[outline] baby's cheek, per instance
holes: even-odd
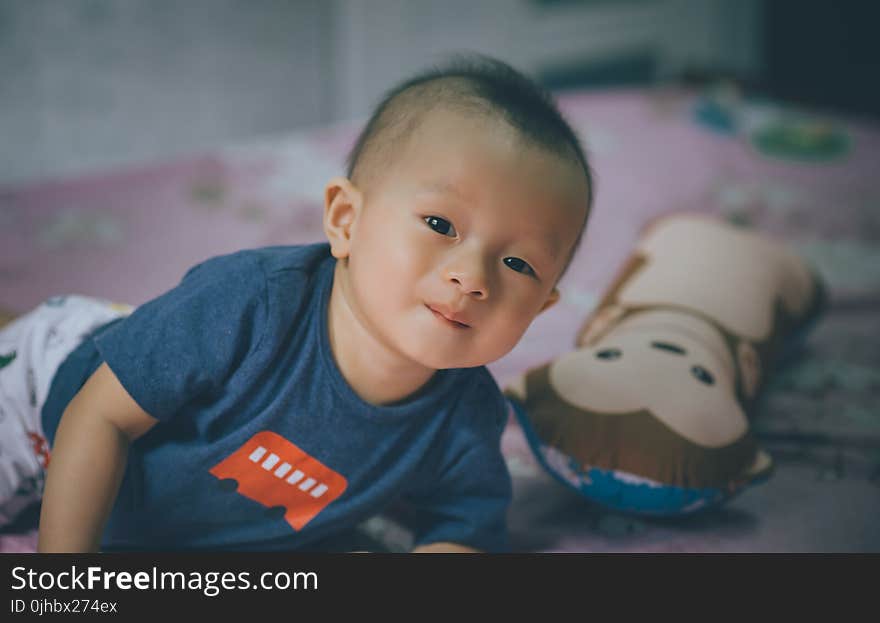
[[[499,352],[498,357],[505,355],[517,345],[521,340],[528,326],[520,317],[508,315],[491,323],[491,340],[493,344],[493,350]]]

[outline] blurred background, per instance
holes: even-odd
[[[880,551],[880,355],[876,327],[880,304],[880,68],[876,33],[880,4],[871,1],[693,0],[0,0],[0,308],[21,314],[51,297],[73,292],[138,305],[172,288],[189,268],[206,258],[240,249],[321,241],[325,182],[342,171],[345,156],[369,112],[387,88],[455,52],[476,51],[508,61],[553,91],[573,128],[583,139],[597,179],[597,198],[585,240],[560,286],[562,302],[536,319],[514,351],[488,366],[501,386],[525,371],[571,350],[576,332],[632,249],[645,222],[682,209],[706,213],[773,235],[810,263],[830,288],[832,307],[811,335],[806,354],[770,377],[771,390],[752,427],[776,462],[777,475],[722,508],[676,522],[625,519],[594,507],[556,483],[537,465],[519,429],[511,422],[502,444],[516,486],[510,526],[516,550],[536,551]],[[33,522],[0,537],[0,551],[34,551],[36,540]],[[380,522],[376,538],[389,544],[395,537]]]
[[[555,90],[710,81],[725,77],[751,92],[863,117],[880,115],[877,44],[873,34],[880,12],[877,3],[848,1],[738,0],[271,0],[0,0],[0,185],[78,175],[123,165],[155,162],[245,140],[362,117],[390,85],[454,51],[475,50],[505,59]]]

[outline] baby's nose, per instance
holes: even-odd
[[[449,279],[467,293],[481,300],[486,298],[488,294],[484,280],[478,280],[471,278],[459,276],[453,276]]]
[[[442,273],[445,280],[451,283],[463,293],[480,300],[486,299],[489,295],[489,275],[492,259],[484,250],[475,243],[462,245],[453,250],[446,258],[442,269]]]

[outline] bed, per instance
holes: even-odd
[[[514,419],[509,422],[501,442],[515,486],[509,520],[513,550],[528,552],[771,552],[880,551],[880,350],[876,336],[880,295],[880,126],[872,120],[825,114],[824,123],[846,137],[839,154],[825,159],[791,159],[769,154],[750,138],[749,126],[788,109],[772,102],[740,108],[734,130],[706,113],[707,92],[681,88],[559,92],[560,106],[584,140],[597,178],[597,201],[583,245],[561,285],[562,302],[536,320],[513,352],[489,366],[501,386],[525,370],[573,348],[576,331],[636,240],[641,225],[657,215],[680,210],[699,210],[746,223],[788,241],[819,270],[830,286],[831,308],[808,339],[806,353],[776,374],[752,426],[777,465],[773,477],[721,506],[689,516],[663,519],[620,514],[599,507],[556,482],[536,463]],[[248,247],[323,240],[321,224],[323,184],[343,170],[343,159],[361,124],[352,122],[317,128],[177,160],[72,179],[0,188],[0,307],[22,313],[54,294],[83,293],[137,305],[173,287],[190,266],[208,257]],[[357,531],[378,549],[405,551],[412,537],[402,522],[384,515],[367,521]],[[35,551],[36,508],[0,537],[0,552]]]

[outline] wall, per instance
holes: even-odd
[[[0,183],[79,174],[121,164],[150,161],[327,120],[329,86],[326,80],[328,5],[320,0],[190,0],[182,1],[83,0],[0,0]]]
[[[441,2],[402,0],[334,0],[334,72],[338,79],[338,95],[332,101],[335,117],[352,118],[365,114],[388,87],[405,76],[444,57],[450,50],[467,49],[497,56],[534,75],[560,67],[574,70],[625,56],[647,54],[656,62],[656,78],[679,76],[686,67],[719,67],[745,74],[754,73],[759,66],[758,26],[760,3],[756,0],[657,0],[538,2],[527,0],[448,0]]]
[[[361,118],[391,84],[456,50],[468,49],[495,55],[536,76],[561,69],[563,74],[631,55],[648,55],[654,77],[674,76],[687,66],[720,66],[750,72],[760,63],[756,38],[759,0],[587,0],[479,0],[0,0],[0,185],[81,174],[127,164],[154,161],[335,120]]]

